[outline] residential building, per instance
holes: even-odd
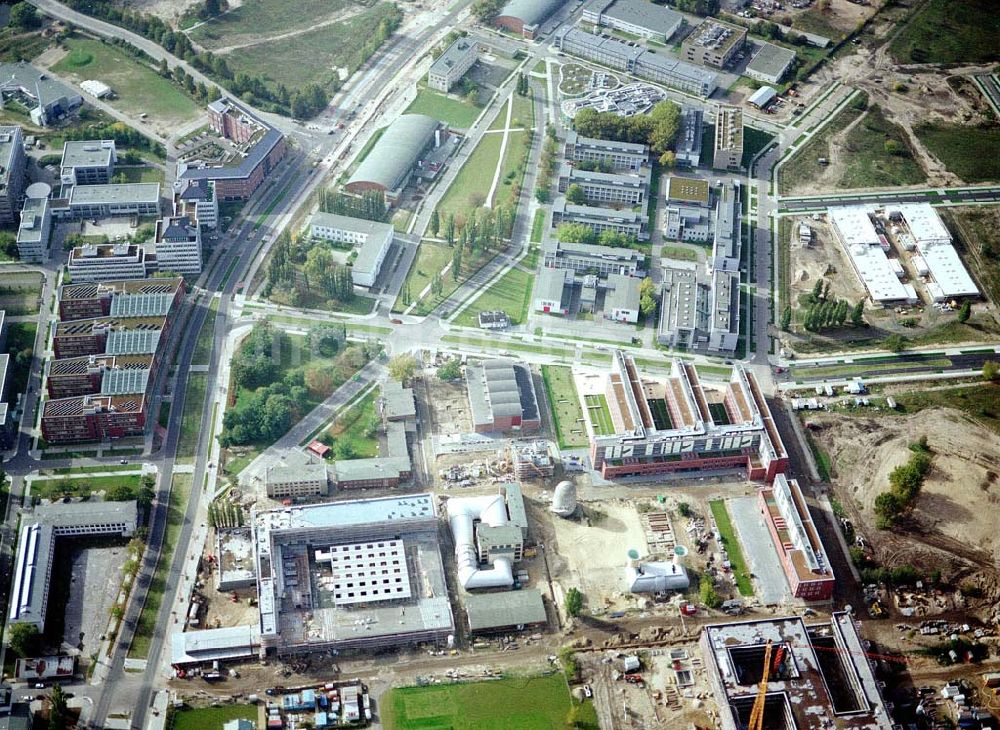
[[[37,263],[43,261],[47,252],[51,234],[52,216],[49,199],[45,197],[33,197],[29,195],[24,201],[16,240],[19,258],[23,262]]]
[[[572,296],[572,290],[574,278],[572,270],[560,268],[543,268],[536,279],[533,295],[533,311],[549,314],[568,315]]]
[[[739,107],[724,105],[719,105],[717,109],[714,144],[713,169],[739,170],[742,166],[743,148],[743,122],[742,111]]]
[[[24,149],[22,130],[20,126],[0,126],[0,224],[11,225],[15,222],[17,212],[21,207],[26,181],[26,157]]]
[[[575,27],[570,26],[562,30],[555,38],[556,46],[566,53],[593,61],[606,66],[657,82],[675,89],[703,97],[709,97],[717,86],[717,74],[695,66],[647,51],[640,46],[607,36],[588,33]]]
[[[211,180],[180,180],[175,184],[175,188],[179,188],[175,195],[175,209],[204,228],[216,229],[219,222],[219,214],[218,199],[215,193],[215,182]]]
[[[641,279],[615,273],[607,276],[604,310],[605,318],[615,321],[634,324],[638,321],[640,313],[640,289]]]
[[[453,42],[434,62],[428,72],[427,83],[428,87],[446,93],[456,84],[475,63],[478,57],[479,49],[476,41],[467,37],[460,37]]]
[[[632,356],[617,349],[613,354],[612,367],[602,384],[593,386],[593,392],[581,392],[582,398],[599,406],[605,418],[595,422],[596,414],[588,408],[585,414],[592,463],[605,479],[684,471],[717,470],[745,470],[749,479],[770,482],[787,467],[788,457],[766,402],[753,376],[740,365],[734,366],[723,400],[713,410],[710,406],[710,394],[703,390],[694,365],[673,358],[669,378],[642,377]]]
[[[540,26],[565,4],[565,0],[508,0],[495,17],[493,22],[496,27],[504,29],[528,39],[534,39],[540,31]]]
[[[769,690],[764,697],[764,713],[776,727],[804,730],[822,730],[833,725],[844,730],[891,730],[896,727],[874,672],[876,662],[869,657],[868,644],[862,637],[851,612],[834,612],[829,619],[807,625],[801,617],[774,617],[706,626],[699,641],[704,668],[723,730],[736,730],[746,727],[758,699],[765,655],[770,657]]]
[[[394,229],[391,224],[371,221],[335,214],[319,212],[312,216],[309,228],[311,237],[357,246],[358,255],[352,265],[352,280],[355,285],[367,288],[374,286],[386,256],[393,242]]]
[[[493,359],[466,366],[466,378],[473,428],[476,433],[505,432],[518,432],[525,433],[537,431],[541,427],[540,413],[531,372],[527,364],[506,360]]]
[[[568,269],[580,275],[591,273],[604,276],[614,273],[636,276],[645,269],[645,256],[635,249],[620,247],[613,247],[590,244],[549,241],[542,245],[543,268]]]
[[[562,195],[554,201],[552,208],[552,227],[557,228],[564,223],[578,223],[587,226],[599,234],[606,230],[624,234],[643,241],[649,236],[644,228],[646,217],[632,210],[617,210],[605,208],[568,204]]]
[[[0,64],[0,93],[4,99],[13,97],[29,109],[29,115],[33,123],[38,126],[47,126],[63,118],[81,105],[83,101],[82,97],[64,84],[24,61]]]
[[[558,183],[558,191],[564,193],[574,184],[582,187],[588,203],[599,205],[603,204],[640,205],[647,200],[651,177],[651,169],[645,167],[642,174],[631,175],[582,170],[564,163],[559,170]]]
[[[67,270],[73,282],[95,282],[131,279],[144,279],[156,269],[155,258],[147,252],[144,247],[127,243],[114,244],[86,244],[75,248],[70,252],[67,264]]]
[[[794,64],[796,57],[795,52],[787,48],[764,42],[759,48],[745,70],[746,75],[760,82],[771,84],[779,84]]]
[[[200,227],[185,216],[170,216],[158,220],[155,229],[155,241],[154,246],[157,270],[179,274],[199,274],[202,269],[202,248]]]
[[[678,31],[683,22],[683,17],[677,12],[665,7],[653,4],[645,0],[592,0],[583,7],[582,20],[586,23],[591,23],[599,27],[609,27],[616,30],[665,43]]]
[[[594,162],[609,166],[616,171],[629,172],[638,172],[648,164],[649,150],[647,145],[641,144],[605,140],[580,136],[574,130],[569,130],[566,135],[564,154],[567,160],[577,162]]]
[[[681,53],[686,60],[698,64],[722,69],[728,66],[733,59],[745,47],[748,29],[713,18],[706,18],[682,43]]]
[[[808,601],[830,600],[833,594],[835,579],[817,528],[814,524],[807,504],[797,481],[787,479],[784,474],[778,474],[771,486],[758,490],[759,506],[779,556],[793,596]]]
[[[136,502],[79,501],[67,504],[62,502],[35,507],[32,513],[22,515],[16,554],[14,560],[14,574],[10,584],[11,591],[8,625],[33,624],[40,633],[44,632],[56,543],[62,539],[79,537],[90,539],[96,536],[130,537],[137,527],[138,511]]]
[[[117,158],[114,140],[87,140],[77,141],[69,140],[64,143],[61,164],[61,181],[63,185],[90,185],[111,183]]]
[[[675,143],[676,147],[675,154],[675,164],[680,167],[699,167],[704,127],[702,109],[684,104],[681,109],[679,128]]]
[[[415,169],[428,148],[440,144],[441,126],[437,120],[423,114],[403,114],[388,126],[344,186],[346,191],[357,194],[372,190],[383,192],[389,202],[397,201],[411,178]]]
[[[160,212],[160,183],[133,183],[131,184],[105,184],[64,186],[58,198],[54,198],[51,204],[53,217],[60,220],[85,218],[92,219],[139,216],[144,217],[158,216]]]

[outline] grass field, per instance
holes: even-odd
[[[257,0],[251,3],[246,3],[204,23],[189,32],[190,39],[209,50],[241,44],[259,39],[264,28],[269,36],[311,27],[324,20],[343,14],[344,9],[356,4],[348,0],[301,0],[295,4],[295,12],[289,12],[289,7],[285,0]]]
[[[569,693],[565,678],[560,672],[548,676],[531,678],[511,678],[495,681],[392,689],[380,699],[383,726],[389,730],[564,730],[568,713],[574,701]],[[598,729],[597,719],[591,704],[587,703],[576,727]]]
[[[407,275],[403,289],[409,288],[411,302],[416,302],[424,288],[430,284],[436,274],[440,273],[445,266],[451,262],[453,253],[451,248],[445,245],[424,242],[419,245],[416,256]],[[402,312],[408,307],[402,303],[402,292],[392,310]]]
[[[209,309],[198,336],[193,354],[191,363],[194,365],[207,365],[210,361],[211,350],[214,338],[215,317],[220,299],[213,296]]]
[[[469,210],[482,206],[489,191],[499,161],[502,135],[498,134],[484,135],[471,154],[439,203],[437,210],[442,221],[450,214],[454,214],[457,222],[463,223]]]
[[[603,394],[593,394],[585,396],[585,400],[588,412],[589,419],[597,435],[613,435],[615,431],[606,398]]]
[[[691,249],[685,247],[666,244],[661,248],[661,256],[667,258],[683,261],[697,261],[697,252]]]
[[[738,589],[742,596],[752,596],[754,592],[740,543],[723,500],[714,500],[709,502],[710,508],[729,558]]]
[[[869,376],[888,371],[903,370],[919,370],[951,367],[952,361],[943,357],[923,360],[916,362],[899,362],[871,363],[857,362],[853,364],[838,365],[809,368],[792,368],[793,378],[801,378],[805,377],[814,378]]]
[[[147,658],[152,636],[157,626],[157,617],[164,597],[166,574],[169,570],[183,523],[188,500],[191,492],[192,478],[191,474],[174,474],[168,508],[168,516],[158,563],[149,587],[144,605],[137,622],[136,631],[129,649],[129,657]],[[185,727],[199,727],[185,724]]]
[[[167,724],[166,730],[203,730],[207,728],[220,728],[228,721],[238,719],[245,719],[256,723],[258,716],[258,708],[253,705],[230,705],[226,706],[193,709],[182,709],[172,713]]]
[[[40,274],[33,272],[26,272],[22,273],[0,274],[0,309],[4,309],[7,317],[24,315],[37,314],[39,310],[39,299],[42,289],[43,280]]]
[[[963,206],[942,211],[942,216],[954,235],[955,244],[967,266],[976,274],[979,282],[984,285],[992,301],[1000,301],[1000,206]]]
[[[492,284],[453,320],[455,324],[472,327],[478,326],[478,316],[480,312],[500,309],[506,312],[513,324],[522,324],[526,321],[534,282],[534,275],[521,270],[515,266]]]
[[[864,112],[849,105],[808,141],[798,149],[788,161],[783,164],[779,171],[779,193],[784,194],[792,193],[805,183],[820,175],[825,168],[819,163],[818,158],[830,158],[830,138],[843,130]]]
[[[481,108],[461,98],[454,96],[447,96],[435,90],[424,88],[419,91],[417,96],[404,113],[411,114],[424,114],[446,123],[453,127],[461,129],[468,129],[480,114]]]
[[[200,112],[197,103],[171,81],[162,77],[151,68],[116,48],[96,40],[84,38],[69,38],[64,43],[69,49],[69,54],[53,66],[53,71],[75,78],[78,82],[88,79],[99,79],[110,86],[118,97],[108,102],[113,106],[131,115],[146,113],[156,121],[166,125],[176,125],[196,118]]]
[[[32,497],[54,499],[66,496],[76,497],[88,496],[93,492],[101,491],[120,484],[137,489],[140,484],[141,476],[137,473],[117,476],[88,477],[82,476],[57,479],[33,480],[31,491]]]
[[[319,440],[332,448],[336,444],[345,444],[350,450],[354,458],[366,458],[378,456],[378,436],[374,433],[368,436],[368,429],[376,415],[376,405],[379,395],[378,388],[373,388],[368,394],[335,419],[334,423],[319,436]]]
[[[930,0],[894,40],[890,46],[890,52],[899,63],[952,63],[973,64],[986,63],[1000,59],[1000,48],[996,41],[1000,28],[1000,17],[994,0]]]
[[[984,383],[971,387],[960,387],[937,390],[918,391],[894,395],[900,410],[906,413],[913,413],[928,408],[941,407],[954,408],[962,411],[991,430],[1000,433],[1000,383]]]
[[[7,325],[6,351],[11,354],[9,375],[10,385],[8,390],[7,401],[11,406],[16,404],[18,395],[26,391],[31,362],[30,356],[19,363],[16,353],[33,349],[37,330],[37,324],[32,322],[18,322]]]
[[[504,206],[512,209],[517,205],[517,200],[514,194],[515,190],[519,190],[523,180],[524,169],[523,164],[530,139],[529,132],[522,130],[509,133],[507,146],[503,157],[499,181],[492,202],[494,208]]]
[[[543,208],[539,208],[535,212],[533,219],[530,237],[530,241],[534,243],[541,243],[544,231],[546,212]]]
[[[313,83],[328,86],[338,77],[337,68],[346,68],[351,74],[364,62],[363,51],[372,31],[393,9],[392,3],[382,2],[343,22],[316,28],[295,37],[293,43],[286,39],[279,39],[234,50],[225,57],[233,71],[263,75],[272,82],[285,85],[289,90],[296,90]],[[297,7],[295,13],[287,13],[298,18],[309,18]]]
[[[43,474],[60,475],[76,475],[85,474],[97,471],[102,472],[125,472],[129,471],[136,472],[141,466],[137,464],[120,465],[120,464],[107,465],[103,464],[99,466],[65,467],[47,469],[43,469],[39,472]]]
[[[968,183],[976,183],[1000,180],[1000,154],[983,154],[984,150],[1000,150],[1000,127],[971,127],[959,125],[928,124],[915,127],[915,131],[919,139],[933,155],[937,157],[947,168]]]
[[[187,389],[182,412],[181,430],[178,438],[177,459],[179,463],[189,463],[193,461],[200,434],[202,416],[206,391],[207,373],[199,372],[188,373]]]
[[[572,377],[571,369],[567,367],[543,365],[541,371],[558,438],[559,446],[563,448],[585,447],[588,443],[579,396]]]
[[[846,136],[841,149],[848,164],[836,186],[843,188],[887,187],[918,184],[926,180],[926,176],[919,164],[914,158],[901,129],[887,120],[879,106],[872,106],[861,121]],[[885,146],[888,141],[894,142],[900,150],[900,154],[889,154]]]

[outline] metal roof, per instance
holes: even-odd
[[[439,122],[431,117],[420,114],[404,114],[390,124],[348,181],[348,185],[359,182],[375,183],[382,186],[387,190],[395,190],[413,167],[438,128]]]
[[[609,311],[617,309],[638,311],[640,302],[640,278],[612,273],[607,278],[609,286],[605,299],[605,310]]]
[[[168,292],[119,292],[113,296],[110,309],[110,317],[136,317],[165,316],[169,313],[175,298],[174,291]]]
[[[105,353],[113,355],[128,354],[150,354],[155,352],[161,335],[161,330],[113,330],[108,333]]]
[[[644,28],[649,31],[659,33],[669,37],[678,29],[683,20],[681,14],[668,8],[654,4],[646,0],[594,0],[589,5],[586,10],[626,23]]]
[[[796,56],[794,51],[769,43],[763,43],[760,49],[746,67],[747,72],[753,72],[772,78],[776,81],[782,77]]]
[[[763,86],[757,90],[747,99],[748,103],[760,107],[764,106],[777,96],[776,90],[769,86]]]
[[[525,27],[536,27],[547,19],[559,8],[564,4],[566,0],[509,0],[500,11],[497,17],[511,17],[521,20]]]
[[[515,591],[496,592],[485,594],[469,594],[463,597],[471,631],[485,631],[523,625],[541,624],[548,620],[540,592],[536,589],[524,589]]]
[[[101,390],[102,395],[116,395],[145,393],[150,373],[150,369],[110,369],[103,372]]]

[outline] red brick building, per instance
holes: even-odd
[[[91,395],[74,398],[48,400],[44,403],[42,419],[42,434],[47,443],[60,443],[111,440],[128,436],[141,436],[144,432],[147,416],[148,401],[145,394],[119,396]]]

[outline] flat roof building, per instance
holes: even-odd
[[[54,218],[59,219],[98,218],[140,216],[158,216],[160,212],[160,183],[136,183],[122,184],[112,183],[110,184],[76,185],[64,186],[59,197],[52,200],[52,213]]]
[[[75,141],[69,140],[64,143],[61,164],[61,181],[63,185],[89,185],[110,183],[114,173],[114,169],[117,158],[114,140],[83,140]]]
[[[509,0],[494,18],[493,23],[496,27],[505,29],[529,39],[535,38],[539,31],[541,25],[559,9],[564,5],[565,0]]]
[[[953,244],[952,236],[935,209],[928,203],[911,203],[890,206],[890,219],[893,212],[898,212],[906,226],[929,272],[930,280],[924,284],[933,301],[940,302],[956,298],[979,297],[980,291],[966,268]]]
[[[713,154],[713,169],[739,170],[742,166],[744,139],[742,110],[738,107],[720,104],[717,108]]]
[[[840,206],[827,209],[828,218],[852,264],[853,269],[874,302],[881,304],[904,302],[916,297],[902,283],[894,270],[886,253],[888,242],[882,245],[883,236],[877,232],[870,216],[869,209],[863,206]]]
[[[583,170],[564,163],[560,168],[557,183],[558,192],[564,193],[573,185],[578,185],[584,192],[588,203],[596,205],[618,204],[631,206],[640,205],[646,201],[651,179],[651,169],[646,167],[638,175],[622,174]]]
[[[710,199],[710,185],[708,180],[671,175],[667,177],[667,183],[665,193],[665,199],[668,204],[686,204],[704,207],[708,207]]]
[[[170,216],[158,220],[155,227],[154,250],[157,270],[179,274],[199,274],[202,269],[202,247],[200,227],[185,216]]]
[[[637,172],[648,164],[649,150],[647,145],[634,143],[605,140],[580,136],[573,130],[569,130],[566,135],[564,154],[566,159],[575,162],[593,162],[605,165],[617,171]]]
[[[537,431],[541,425],[538,401],[530,368],[525,364],[508,360],[490,359],[478,364],[469,364],[466,369],[466,377],[473,428],[476,433],[505,432],[516,431],[524,433]]]
[[[580,275],[591,273],[604,276],[614,273],[636,276],[645,266],[645,257],[642,253],[631,248],[603,246],[594,244],[548,241],[542,245],[543,268],[568,269]]]
[[[24,194],[26,179],[26,158],[21,127],[12,126],[0,126],[0,223],[9,225],[15,222],[17,212],[21,207],[22,198]]]
[[[353,283],[358,286],[370,288],[375,285],[383,263],[393,241],[394,231],[392,224],[377,222],[330,213],[318,212],[310,220],[309,230],[312,237],[342,243],[348,243],[357,247],[357,256],[353,263],[351,272]]]
[[[87,244],[76,247],[70,252],[67,264],[67,270],[74,282],[96,282],[129,279],[144,279],[156,269],[153,257],[149,256],[144,247],[125,243],[114,244]]]
[[[615,273],[607,277],[604,308],[603,310],[605,318],[615,321],[634,324],[638,321],[640,310],[640,289],[641,279]]]
[[[851,614],[847,612],[834,612],[830,620],[807,625],[801,617],[779,617],[705,626],[699,641],[702,657],[723,730],[746,728],[758,694],[768,644],[772,663],[764,707],[768,727],[792,730],[822,730],[834,724],[844,730],[891,730],[894,726],[867,653],[866,645]]]
[[[679,129],[675,142],[676,146],[675,157],[675,162],[678,166],[699,167],[701,151],[704,128],[702,110],[696,107],[684,105],[681,110]]]
[[[330,494],[330,483],[327,463],[306,453],[292,450],[285,454],[281,462],[265,468],[263,477],[266,494],[273,499],[294,499],[325,496]]]
[[[795,51],[766,42],[761,45],[747,66],[745,72],[747,76],[764,83],[779,84],[794,64],[796,57]]]
[[[564,223],[578,223],[587,226],[599,234],[606,230],[624,234],[640,240],[646,239],[648,235],[644,227],[646,217],[628,209],[618,210],[607,208],[569,204],[564,196],[560,196],[553,202],[551,227],[557,228]]]
[[[585,413],[592,465],[607,479],[685,471],[745,469],[749,479],[770,482],[787,467],[788,457],[766,402],[753,376],[740,365],[734,367],[726,388],[722,408],[712,409],[694,366],[675,358],[671,362],[671,375],[666,378],[648,378],[641,375],[632,356],[617,349],[613,354],[611,369],[603,381],[603,389],[581,395],[599,403],[603,418],[597,419],[595,408],[587,406]]]
[[[428,71],[427,84],[430,88],[446,93],[458,82],[475,63],[478,57],[479,49],[477,42],[467,37],[460,37],[447,47],[434,62]]]
[[[477,635],[488,635],[494,633],[504,633],[514,630],[525,630],[544,627],[547,623],[546,609],[541,594],[537,589],[523,589],[515,591],[508,591],[479,594],[468,593],[462,597],[470,633]]]
[[[49,198],[45,197],[36,198],[27,197],[22,208],[16,240],[19,258],[23,262],[41,262],[44,258],[47,251],[51,234],[52,216]]]
[[[681,52],[687,61],[694,63],[717,68],[725,68],[744,47],[748,33],[746,28],[707,17],[683,42]]]
[[[434,144],[440,124],[437,120],[423,114],[405,114],[400,116],[389,125],[346,183],[345,188],[348,192],[359,193],[369,190],[382,191],[391,202],[397,200],[411,177],[418,162],[428,147]]]
[[[574,280],[573,269],[562,267],[543,267],[535,281],[533,293],[533,311],[563,316],[568,315],[572,297],[572,289]]]
[[[665,7],[653,4],[645,0],[590,0],[583,9],[582,20],[600,27],[609,27],[617,30],[662,42],[669,40],[679,29],[683,23],[683,17],[677,12]]]
[[[676,265],[663,267],[661,287],[661,297],[657,341],[661,344],[673,348],[694,349],[699,342],[699,332],[704,333],[709,329],[707,304],[710,300],[710,288],[703,277],[699,277],[694,264]]]

